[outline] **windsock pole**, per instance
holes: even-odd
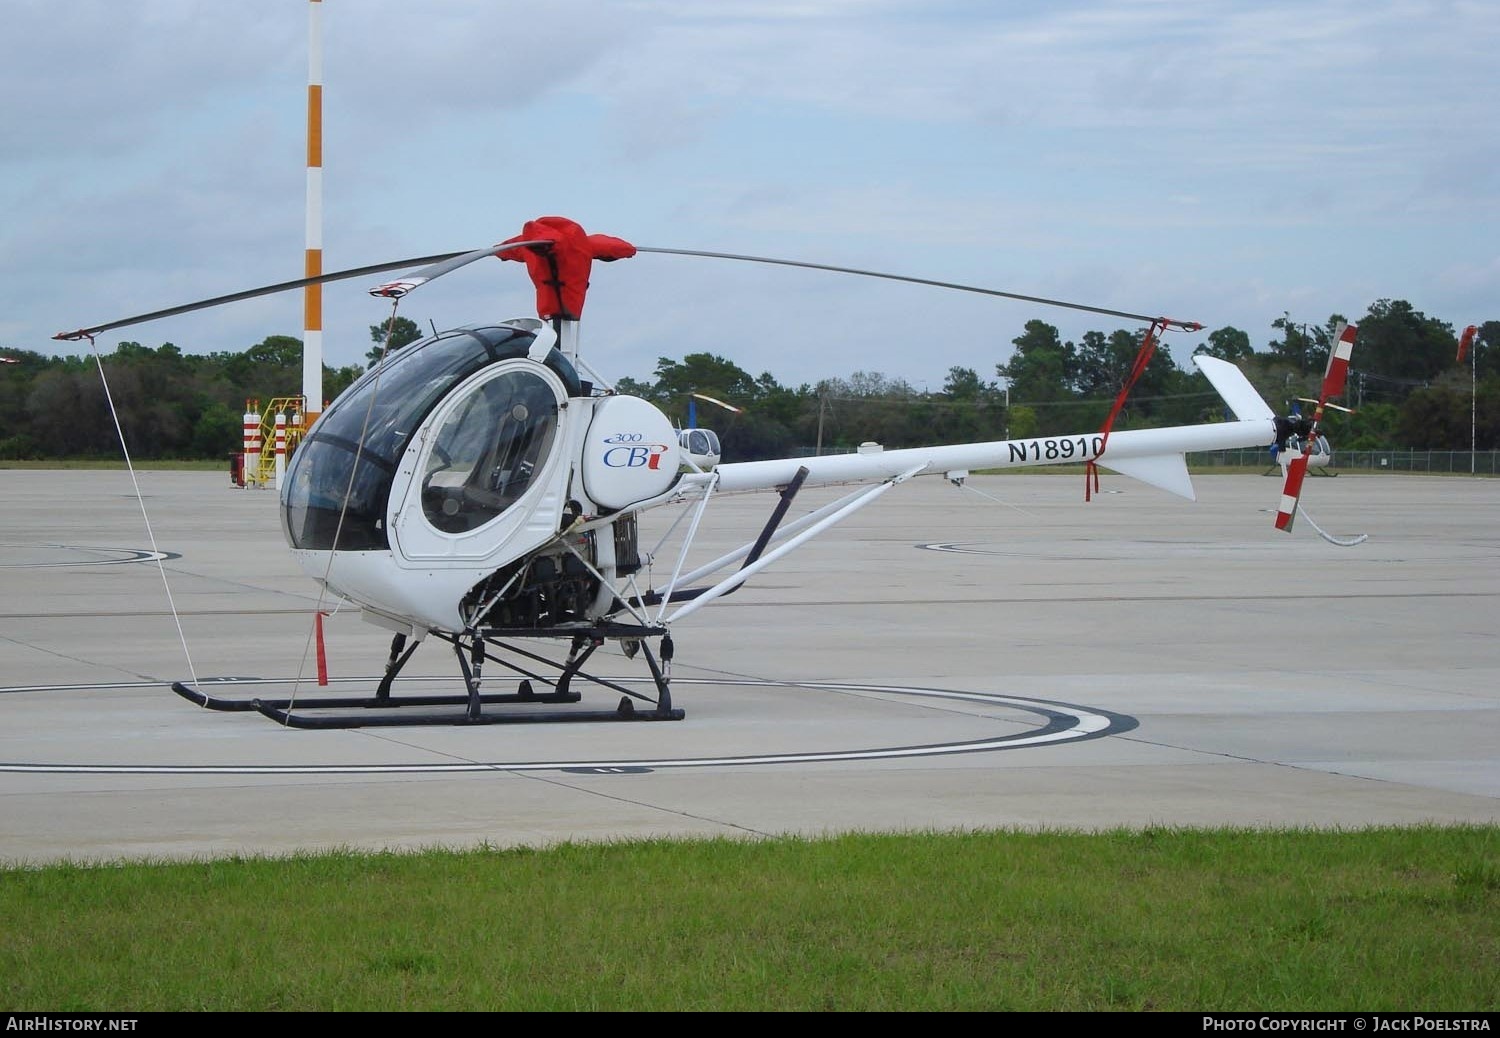
[[[309,77],[307,97],[305,276],[311,278],[322,275],[322,95],[321,0],[309,0]],[[322,301],[321,284],[311,284],[304,288],[303,395],[305,403],[304,421],[309,427],[322,408]]]
[[[1477,325],[1468,325],[1461,334],[1457,354],[1457,362],[1462,364],[1467,354],[1470,360],[1471,372],[1471,475],[1476,474],[1477,432],[1477,350],[1469,352],[1477,333]]]

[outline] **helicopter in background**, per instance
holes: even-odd
[[[1303,415],[1298,405],[1305,403],[1350,414],[1355,413],[1353,409],[1314,399],[1298,397],[1292,414],[1277,419],[1277,439],[1269,446],[1273,463],[1279,466],[1283,474],[1301,457],[1305,457],[1307,469],[1327,469],[1332,467],[1333,448],[1326,434],[1318,428],[1317,420]],[[1335,342],[1339,341],[1347,325],[1340,325],[1335,331]],[[1332,472],[1324,472],[1328,476],[1338,475]]]
[[[691,468],[701,471],[711,470],[719,464],[722,456],[722,448],[718,434],[712,429],[699,426],[697,419],[697,400],[702,400],[715,405],[737,416],[743,413],[743,409],[703,393],[691,392],[688,402],[688,417],[686,426],[678,429],[678,441],[683,453],[683,461]]]
[[[1277,419],[1290,427],[1284,438],[1280,437],[1269,448],[1272,464],[1267,474],[1279,470],[1284,475],[1292,463],[1305,454],[1307,469],[1326,469],[1332,467],[1333,455],[1332,446],[1326,435],[1320,432],[1314,434],[1307,431],[1308,424],[1297,415],[1284,419]],[[1331,471],[1325,475],[1337,475]],[[1304,431],[1297,431],[1300,426]]]
[[[971,471],[1071,463],[1104,467],[1193,500],[1185,452],[1280,445],[1291,458],[1277,526],[1289,530],[1311,453],[1292,446],[1288,431],[1236,367],[1201,354],[1193,359],[1235,414],[1235,421],[1170,428],[1110,431],[795,459],[722,463],[717,437],[691,420],[681,429],[650,401],[616,392],[580,357],[578,332],[592,264],[656,253],[748,260],[873,276],[1055,305],[1073,305],[989,289],[792,261],[634,246],[620,238],[587,234],[571,219],[547,217],[527,222],[519,236],[483,249],[369,267],[244,292],[59,335],[60,339],[91,338],[100,331],[317,282],[426,265],[370,292],[393,302],[459,267],[490,257],[524,262],[537,291],[537,317],[477,323],[432,335],[385,357],[335,400],[306,434],[291,460],[281,492],[279,515],[291,552],[307,575],[393,635],[383,677],[371,696],[244,700],[216,696],[179,681],[177,693],[211,710],[255,710],[288,726],[312,728],[532,722],[678,720],[670,689],[673,626],[911,478],[936,475],[960,484]],[[722,494],[773,492],[778,498],[757,538],[709,563],[689,568],[687,554],[713,500]],[[416,649],[428,638],[451,645],[465,686],[461,695],[397,695],[394,683]],[[639,515],[666,505],[680,505],[688,526],[674,559],[640,542]],[[649,692],[583,669],[608,642],[649,668]],[[1315,415],[1302,436],[1313,439],[1328,398],[1340,393],[1355,329],[1341,329]],[[847,495],[787,522],[786,517],[801,489],[850,484]],[[613,709],[579,708],[579,681],[621,694]],[[484,692],[484,666],[498,665],[521,678],[514,692]],[[1086,308],[1152,322],[1152,331],[1199,324]]]

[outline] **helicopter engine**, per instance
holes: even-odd
[[[632,513],[615,516],[605,529],[563,534],[557,547],[542,550],[504,566],[474,586],[461,602],[461,611],[484,627],[516,631],[585,623],[613,611],[614,590],[601,579],[600,566],[606,563],[597,547],[600,534],[612,536],[614,576],[624,577],[641,569],[636,516]]]
[[[1278,451],[1286,450],[1290,443],[1304,441],[1314,428],[1311,420],[1299,414],[1294,414],[1287,416],[1277,416],[1274,420],[1276,436],[1274,445]]]

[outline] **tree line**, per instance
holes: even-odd
[[[783,385],[768,371],[755,376],[729,359],[705,352],[660,359],[649,377],[620,379],[616,389],[649,399],[682,424],[696,408],[698,424],[718,430],[727,459],[744,460],[785,456],[799,449],[847,450],[869,440],[893,448],[935,443],[1021,438],[1091,430],[1102,425],[1135,362],[1144,330],[1089,331],[1077,342],[1062,340],[1056,327],[1033,319],[1014,340],[1009,358],[988,372],[950,366],[939,391],[919,390],[903,379],[865,371],[794,386]],[[301,387],[301,340],[275,334],[243,351],[193,354],[169,342],[154,348],[126,341],[104,356],[49,356],[25,350],[0,349],[0,459],[56,459],[119,456],[119,442],[96,365],[102,363],[131,455],[140,458],[222,458],[240,446],[244,401],[292,395]],[[1425,315],[1403,300],[1380,299],[1361,318],[1349,384],[1340,402],[1356,411],[1329,421],[1337,449],[1469,449],[1471,400],[1475,404],[1477,448],[1500,449],[1500,321],[1482,322],[1473,345],[1473,368],[1455,363],[1457,336],[1453,325]],[[1298,399],[1316,397],[1340,314],[1318,325],[1297,324],[1288,315],[1272,323],[1275,336],[1256,349],[1248,333],[1230,326],[1210,332],[1193,349],[1237,363],[1268,402],[1282,414],[1304,406]],[[1137,379],[1114,428],[1140,428],[1223,420],[1225,406],[1201,373],[1178,365],[1163,345]],[[368,363],[419,338],[419,327],[407,318],[372,327]],[[366,369],[324,367],[324,395],[332,400]],[[721,411],[703,396],[731,403],[740,413]]]
[[[153,348],[128,340],[97,360],[93,355],[48,356],[27,350],[0,349],[0,460],[100,458],[119,457],[120,445],[99,371],[102,365],[131,457],[147,459],[220,459],[243,446],[243,412],[249,400],[265,404],[275,398],[298,395],[302,386],[302,340],[293,336],[273,335],[241,352],[187,353],[171,342]],[[393,325],[371,325],[367,366],[373,366],[385,351],[398,349],[421,337],[420,329],[409,319],[397,318]],[[366,366],[323,367],[324,398],[333,400],[366,370]]]
[[[1077,342],[1063,340],[1055,326],[1032,319],[1012,342],[1011,357],[986,374],[967,367],[949,367],[940,391],[920,391],[904,380],[866,371],[793,388],[780,385],[769,371],[756,378],[728,359],[706,353],[660,359],[650,379],[621,379],[619,389],[650,399],[678,420],[684,420],[696,392],[743,407],[742,414],[718,413],[710,402],[697,403],[698,422],[718,430],[726,456],[740,461],[782,456],[797,448],[848,450],[870,440],[895,449],[926,444],[1057,435],[1097,429],[1104,423],[1135,365],[1145,330],[1089,331]],[[1500,321],[1483,322],[1472,347],[1474,366],[1456,364],[1457,336],[1452,325],[1422,314],[1405,301],[1380,299],[1361,317],[1349,382],[1339,402],[1356,410],[1328,422],[1331,439],[1342,449],[1469,449],[1471,398],[1476,406],[1477,449],[1500,449]],[[1193,349],[1237,364],[1278,414],[1309,409],[1304,400],[1317,397],[1341,315],[1332,313],[1322,325],[1297,324],[1288,315],[1271,323],[1276,335],[1257,350],[1246,332],[1229,326],[1208,333]],[[1163,344],[1138,377],[1113,427],[1121,430],[1228,420],[1224,402],[1194,366],[1180,367]]]

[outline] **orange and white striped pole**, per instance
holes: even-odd
[[[307,97],[305,276],[310,278],[322,275],[322,89],[321,0],[309,0],[309,77]],[[322,285],[314,284],[304,288],[303,396],[306,408],[304,421],[310,426],[322,408]]]

